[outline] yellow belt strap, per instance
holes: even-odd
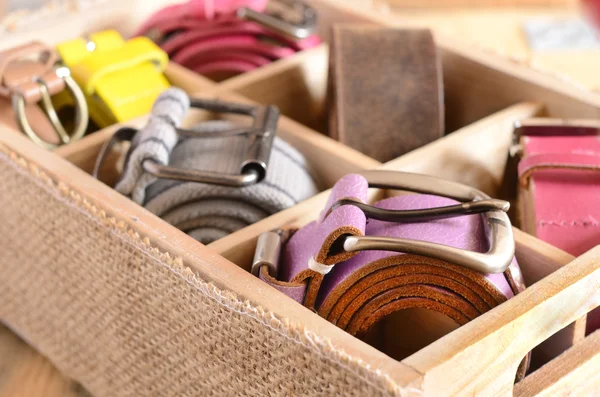
[[[90,41],[80,38],[60,44],[58,49],[63,61],[70,70],[74,79],[81,87],[87,99],[91,118],[101,128],[119,122],[123,122],[150,112],[152,105],[159,94],[170,86],[163,73],[168,63],[168,55],[146,37],[138,37],[125,42],[116,31],[106,31],[90,35]]]

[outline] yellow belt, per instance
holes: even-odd
[[[62,43],[56,47],[64,63],[71,71],[72,77],[82,89],[88,103],[90,118],[101,128],[149,113],[156,98],[164,90],[170,86],[163,73],[168,63],[168,55],[146,37],[139,37],[126,41],[115,31],[110,30],[90,35],[90,41],[81,38]],[[68,96],[58,96],[55,105],[59,107],[70,104]]]

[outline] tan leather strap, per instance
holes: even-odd
[[[42,94],[41,81],[47,88],[50,95],[54,95],[64,90],[65,86],[64,80],[58,76],[56,72],[53,68],[58,58],[53,49],[39,42],[33,42],[4,51],[0,55],[0,96],[9,97],[16,93],[23,96],[27,105],[34,104],[41,100]]]
[[[0,53],[0,121],[12,127],[20,130],[36,143],[46,148],[51,149],[61,144],[66,144],[83,136],[87,128],[88,120],[88,112],[86,103],[81,90],[70,76],[68,69],[54,67],[59,58],[53,49],[39,42],[32,42],[21,46],[6,50]],[[72,134],[67,133],[54,107],[51,97],[66,90],[74,97],[75,109],[75,122]],[[38,107],[38,103],[43,105],[44,111]]]

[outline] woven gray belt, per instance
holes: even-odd
[[[287,143],[277,137],[273,138],[265,176],[259,182],[240,187],[223,184],[191,182],[182,178],[178,180],[159,178],[144,167],[144,163],[150,160],[155,164],[183,170],[190,169],[213,173],[233,175],[240,172],[240,167],[246,160],[249,147],[258,137],[247,133],[226,136],[228,132],[250,130],[250,127],[224,120],[212,120],[197,125],[190,130],[202,137],[183,136],[178,128],[190,107],[190,100],[185,92],[173,88],[164,92],[155,103],[147,125],[135,133],[125,164],[124,171],[115,189],[204,244],[225,236],[277,212],[290,207],[318,193],[317,185],[303,155]],[[218,133],[219,137],[210,137]]]

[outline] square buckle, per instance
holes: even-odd
[[[462,202],[462,204],[418,210],[386,210],[351,200],[340,200],[333,205],[332,209],[345,205],[354,205],[365,213],[366,217],[383,221],[407,223],[442,219],[465,215],[483,213],[486,221],[486,232],[490,247],[487,253],[481,253],[459,249],[446,245],[416,240],[400,238],[360,236],[348,236],[343,243],[343,250],[350,252],[369,250],[382,250],[420,255],[458,264],[483,273],[503,273],[510,265],[514,257],[515,249],[511,223],[506,213],[511,205],[507,201],[494,199],[477,189],[458,183],[426,175],[394,171],[377,170],[360,172],[367,180],[370,187],[409,191],[446,197]]]
[[[214,133],[203,133],[192,130],[176,128],[179,137],[211,139],[243,135],[247,135],[250,141],[245,159],[240,165],[240,172],[236,174],[231,174],[173,167],[161,165],[149,158],[142,163],[144,171],[158,178],[203,183],[236,187],[245,187],[261,182],[266,176],[272,145],[276,134],[277,124],[280,113],[276,106],[253,106],[216,100],[190,99],[190,106],[196,108],[216,113],[225,113],[251,116],[254,122],[251,126]],[[112,147],[118,142],[131,141],[138,130],[129,127],[125,127],[118,130],[102,148],[95,164],[93,175],[96,179],[101,168]]]
[[[263,25],[283,34],[290,36],[297,39],[303,39],[307,38],[313,34],[317,23],[317,13],[314,9],[302,1],[296,0],[278,0],[274,1],[270,1],[266,13],[259,12],[248,7],[243,7],[237,10],[237,15],[239,18],[252,21]],[[292,21],[286,15],[289,10],[299,15],[298,21]]]

